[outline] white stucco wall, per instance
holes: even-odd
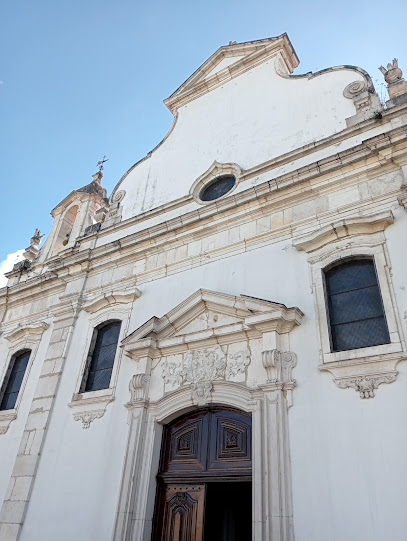
[[[276,73],[273,58],[258,66],[180,108],[175,126],[166,140],[146,159],[138,164],[122,181],[119,188],[127,191],[123,204],[123,220],[187,195],[193,182],[209,168],[215,159],[222,163],[235,162],[244,170],[288,152],[336,133],[346,128],[345,120],[356,113],[353,102],[343,96],[343,90],[351,82],[364,80],[362,74],[354,70],[341,70],[328,72],[313,78],[285,78]]]
[[[407,480],[407,469],[402,467],[407,450],[407,428],[402,420],[407,404],[405,385],[407,378],[407,363],[400,363],[397,383],[381,385],[374,400],[361,400],[354,390],[341,390],[333,383],[331,375],[318,371],[318,349],[313,298],[310,292],[308,266],[305,254],[297,252],[289,242],[283,242],[242,255],[222,260],[145,285],[141,297],[135,302],[129,331],[138,327],[154,315],[161,316],[199,288],[205,288],[235,295],[244,294],[297,306],[305,313],[303,323],[290,334],[290,348],[298,354],[298,363],[293,374],[298,384],[293,394],[294,404],[289,413],[289,425],[293,482],[295,534],[298,541],[329,539],[333,541],[368,539],[382,541],[388,534],[395,541],[403,541],[407,522],[404,510],[404,493]],[[129,400],[128,383],[134,371],[134,362],[124,355],[120,369],[116,400],[109,405],[103,418],[92,423],[88,430],[83,430],[67,406],[75,387],[87,332],[87,316],[84,312],[77,323],[41,460],[22,534],[21,541],[33,541],[40,530],[42,539],[107,541],[111,539],[127,434],[127,411],[122,405]],[[386,230],[392,263],[395,289],[400,290],[404,283],[405,257],[397,247],[402,238],[407,219],[400,208],[399,220]],[[400,316],[407,308],[405,294],[399,300]]]
[[[336,221],[392,211],[395,221],[384,230],[389,257],[389,272],[404,341],[406,337],[407,299],[405,235],[407,212],[397,201],[406,173],[383,152],[377,164],[377,153],[348,166],[343,166],[294,186],[288,197],[283,190],[248,201],[246,208],[229,209],[208,221],[171,231],[162,245],[156,236],[138,241],[133,234],[202,207],[193,201],[145,221],[130,218],[188,195],[192,183],[214,162],[235,162],[245,170],[345,130],[346,119],[356,114],[354,103],[343,96],[343,89],[352,81],[363,80],[362,73],[349,69],[329,71],[313,78],[286,78],[276,74],[273,58],[180,108],[176,125],[164,143],[129,173],[118,188],[125,190],[122,220],[130,220],[80,240],[80,245],[62,254],[60,261],[54,259],[49,266],[13,278],[12,295],[25,280],[44,280],[44,297],[37,290],[35,302],[21,298],[7,311],[3,324],[9,329],[34,318],[54,320],[53,307],[61,302],[81,303],[49,422],[19,541],[111,541],[127,444],[129,381],[138,370],[137,362],[123,354],[118,369],[115,396],[102,417],[94,420],[86,431],[75,417],[71,402],[89,346],[89,336],[96,320],[83,308],[89,297],[139,289],[142,295],[125,309],[131,310],[126,336],[154,316],[161,317],[200,288],[237,296],[241,294],[297,307],[305,313],[301,325],[290,332],[290,349],[299,358],[293,376],[297,382],[288,416],[292,479],[295,540],[300,541],[354,541],[362,539],[404,541],[407,522],[405,507],[407,432],[404,413],[407,407],[407,362],[399,362],[396,382],[378,387],[375,399],[362,400],[354,389],[338,389],[330,372],[320,372],[319,338],[307,254],[293,247],[293,238],[326,227]],[[15,420],[0,438],[0,497],[4,500],[14,463],[53,329],[52,324],[42,337]],[[347,138],[306,154],[249,180],[252,186],[359,145],[366,140],[397,127],[392,119],[352,131]],[[159,366],[155,360],[150,397],[158,400],[163,388]],[[10,344],[0,335],[0,374],[4,373]],[[264,374],[258,347],[251,361],[251,375]],[[247,182],[242,182],[234,193],[248,189]],[[106,247],[106,255],[99,247],[117,241]]]

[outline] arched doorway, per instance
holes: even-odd
[[[157,478],[158,484],[153,533],[152,540],[157,541],[249,541],[252,537],[252,495],[251,482],[252,476],[251,441],[252,435],[251,414],[229,408],[213,407],[196,411],[177,419],[165,427],[164,432],[159,471]]]

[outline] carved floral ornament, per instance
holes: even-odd
[[[247,367],[251,362],[249,349],[242,350],[234,354],[227,355],[227,346],[215,346],[214,348],[210,348],[199,350],[192,350],[184,354],[181,361],[164,361],[162,369],[162,373],[165,383],[171,383],[175,386],[179,387],[186,383],[190,384],[192,397],[195,403],[199,406],[205,405],[209,400],[213,386],[213,382],[221,379],[228,380],[240,373],[246,374]]]

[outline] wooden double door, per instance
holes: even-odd
[[[153,541],[250,541],[252,537],[252,492],[251,481],[252,471],[251,448],[252,431],[250,414],[236,410],[221,408],[209,408],[200,410],[178,419],[165,427],[158,478],[158,487],[153,532]]]

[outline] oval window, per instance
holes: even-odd
[[[234,187],[236,182],[236,178],[232,175],[226,175],[217,178],[209,184],[203,188],[199,196],[202,201],[212,201],[217,199],[221,197],[230,191]]]

